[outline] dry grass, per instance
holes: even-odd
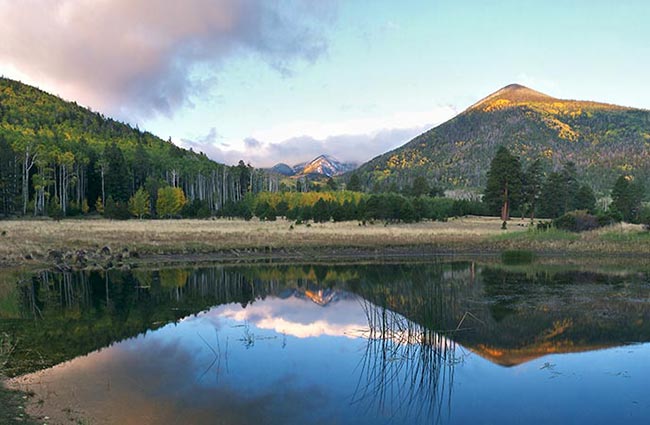
[[[226,249],[254,248],[347,247],[362,247],[416,245],[443,245],[452,247],[460,244],[477,243],[490,236],[503,233],[498,218],[461,218],[447,222],[428,222],[413,224],[397,224],[385,226],[381,223],[359,227],[357,222],[296,225],[290,230],[291,223],[284,220],[268,222],[233,220],[137,220],[121,221],[99,220],[66,220],[59,222],[47,220],[21,220],[0,222],[0,232],[5,232],[4,236],[0,236],[0,260],[14,262],[30,255],[35,258],[44,258],[50,250],[97,249],[107,245],[114,250],[124,248],[135,249],[144,254],[176,254],[202,252],[213,252]],[[508,232],[521,231],[522,227],[513,226]]]
[[[598,254],[639,254],[650,253],[650,237],[646,237],[638,226],[616,226],[582,234],[538,234],[530,231],[518,220],[512,220],[504,232],[498,218],[468,217],[445,222],[426,222],[414,224],[394,224],[386,226],[382,223],[360,227],[357,222],[294,225],[290,230],[291,222],[283,220],[268,222],[233,220],[144,220],[114,221],[99,219],[66,220],[59,222],[48,220],[20,220],[0,222],[0,264],[17,264],[25,262],[26,257],[44,261],[50,250],[70,251],[78,249],[94,250],[108,245],[113,251],[127,248],[145,255],[175,255],[209,253],[233,249],[264,248],[301,248],[358,247],[363,248],[409,246],[429,246],[443,250],[470,251],[516,249],[527,249],[537,252],[568,252]]]

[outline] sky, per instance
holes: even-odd
[[[292,165],[326,153],[343,161],[360,163],[399,146],[424,131],[452,117],[480,99],[510,83],[518,83],[559,98],[592,100],[650,109],[650,24],[650,2],[643,0],[549,0],[545,1],[511,0],[399,1],[379,0],[0,0],[0,75],[17,79],[154,133],[181,146],[203,152],[217,161],[233,164],[241,159],[261,168],[282,162]]]

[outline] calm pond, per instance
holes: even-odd
[[[0,334],[9,335],[17,346],[5,367],[11,386],[34,392],[32,413],[63,423],[136,424],[546,424],[637,424],[650,422],[650,273],[643,271],[594,272],[590,270],[536,265],[510,266],[464,262],[327,266],[233,266],[77,273],[42,272],[31,277],[7,272],[0,276]]]

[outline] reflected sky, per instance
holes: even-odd
[[[124,277],[103,307],[102,298],[94,299],[92,283],[81,292],[91,299],[91,326],[104,322],[128,329],[128,323],[180,314],[180,306],[199,302],[198,294],[210,294],[216,306],[180,316],[174,320],[47,369],[12,379],[11,385],[36,392],[33,414],[50,416],[55,422],[69,423],[72,416],[100,424],[459,424],[471,423],[532,424],[560,423],[625,424],[646,423],[650,415],[650,397],[646,393],[650,373],[648,329],[650,283],[644,274],[635,277],[583,274],[518,274],[497,269],[467,267],[461,264],[450,267],[387,266],[377,270],[356,268],[354,285],[342,281],[325,285],[296,283],[301,275],[295,269],[281,286],[276,280],[282,269],[260,269],[253,279],[243,278],[249,271],[213,269],[214,286],[205,286],[205,274],[186,273],[188,279],[172,291],[174,303],[169,304],[159,292],[128,292],[130,277]],[[74,312],[60,319],[89,340],[96,337],[84,327],[84,309],[73,302],[68,309],[55,310],[43,303],[44,325],[58,317],[53,312]],[[360,278],[374,275],[381,280],[361,283]],[[335,269],[339,276],[354,276],[345,269]],[[223,290],[231,295],[222,297],[215,291]],[[253,284],[258,295],[248,296]]]
[[[355,297],[348,297],[323,307],[308,299],[268,297],[244,308],[237,304],[224,305],[44,371],[18,378],[15,382],[34,390],[45,401],[43,410],[52,405],[83,406],[83,415],[97,419],[97,423],[142,424],[230,424],[431,423],[432,415],[441,423],[480,423],[480,418],[491,417],[490,423],[624,423],[636,423],[650,414],[650,399],[647,395],[649,345],[637,345],[578,354],[552,355],[511,368],[500,367],[460,347],[456,348],[453,382],[453,400],[446,400],[435,413],[417,406],[399,406],[369,397],[355,398],[360,385],[367,385],[362,376],[361,365],[368,353],[369,340],[350,334],[368,325],[364,308]],[[408,383],[409,370],[392,369],[392,380]],[[405,361],[396,350],[387,360],[388,366]]]

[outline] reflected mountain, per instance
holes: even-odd
[[[328,309],[345,302],[337,314],[328,317],[344,316],[347,303],[365,302],[398,314],[427,330],[437,333],[499,365],[514,366],[548,354],[579,352],[650,341],[650,280],[647,273],[617,273],[607,274],[578,271],[549,272],[545,271],[520,272],[468,262],[419,265],[375,265],[328,267],[322,266],[228,267],[70,273],[41,272],[35,275],[5,275],[0,306],[0,332],[9,334],[19,344],[7,370],[15,375],[51,366],[153,330],[216,306],[236,303],[251,310],[246,315],[255,316],[255,303],[270,296],[283,300],[304,300]],[[265,312],[268,328],[281,329],[272,323],[283,319],[283,308],[279,305],[274,312]],[[373,327],[366,322],[353,326]],[[293,324],[308,324],[302,318]],[[315,334],[302,330],[303,335]],[[291,332],[289,327],[279,332]]]
[[[180,414],[198,423],[211,423],[211,414],[228,414],[234,424],[260,420],[262,416],[245,413],[256,406],[268,413],[267,423],[299,423],[313,413],[295,406],[307,406],[323,415],[313,422],[327,423],[342,410],[350,423],[434,423],[448,421],[453,399],[462,399],[473,392],[456,388],[459,366],[479,359],[505,375],[511,368],[551,354],[588,352],[650,341],[650,280],[647,273],[597,273],[579,270],[553,271],[541,268],[488,266],[472,262],[335,266],[238,266],[74,273],[0,274],[0,334],[7,334],[17,346],[6,367],[19,386],[45,385],[44,394],[71,392],[84,395],[99,415],[109,414],[118,423],[136,423],[138,409],[145,409],[155,423],[172,423]],[[132,409],[116,409],[114,403],[130,404]]]

